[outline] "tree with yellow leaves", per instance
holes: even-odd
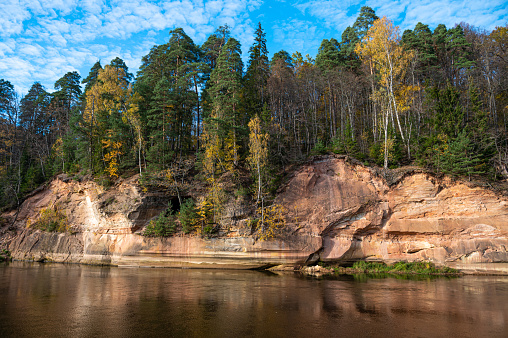
[[[119,157],[123,154],[121,150],[122,146],[122,142],[115,142],[110,139],[102,139],[103,147],[106,151],[104,155],[104,160],[107,164],[105,170],[109,175],[111,177],[118,177]]]
[[[262,188],[263,186],[263,178],[268,160],[268,144],[269,136],[267,133],[263,133],[261,129],[261,121],[258,115],[251,119],[248,125],[250,130],[249,141],[249,155],[247,160],[255,177],[257,185],[257,203],[261,202],[261,206],[262,220],[264,215],[264,200]]]
[[[136,134],[136,143],[138,150],[138,162],[140,174],[142,169],[141,161],[143,144],[142,127],[138,111],[138,103],[141,99],[139,95],[133,92],[132,87],[128,84],[127,73],[123,68],[107,65],[103,69],[99,69],[97,79],[86,93],[86,104],[83,116],[84,123],[88,130],[89,143],[90,169],[93,170],[94,150],[98,148],[93,144],[97,141],[106,152],[100,149],[102,160],[107,166],[106,170],[110,176],[117,176],[120,155],[124,153],[121,148],[127,143],[121,139],[128,133],[122,133],[122,128],[128,128],[129,124]]]
[[[275,237],[283,229],[286,224],[285,217],[286,209],[282,205],[278,204],[273,204],[267,207],[263,211],[257,210],[264,213],[264,217],[255,224],[255,232],[257,237],[261,240],[266,240]]]
[[[414,56],[411,51],[404,50],[400,42],[400,36],[398,26],[394,27],[392,22],[385,17],[376,20],[362,40],[355,48],[355,52],[359,55],[362,60],[372,62],[379,75],[379,84],[384,91],[374,94],[375,99],[382,100],[386,97],[387,102],[384,106],[383,112],[384,138],[384,167],[387,168],[388,164],[388,127],[389,117],[395,118],[402,140],[407,146],[409,152],[409,142],[402,129],[399,115],[404,104],[397,101],[397,97],[406,94],[410,94],[414,90],[403,90],[403,82],[409,62]],[[402,101],[406,102],[409,100],[405,99]]]
[[[223,145],[212,120],[204,124],[201,136],[202,143],[201,144],[204,149],[202,161],[203,170],[206,181],[208,185],[208,190],[207,195],[200,205],[198,214],[201,216],[201,225],[204,230],[205,221],[210,215],[212,218],[212,222],[216,223],[221,211],[223,196],[218,178],[221,173],[233,168],[232,161],[226,161]],[[230,153],[227,157],[231,157]]]

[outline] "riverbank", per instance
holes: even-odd
[[[351,267],[337,266],[322,264],[304,267],[299,270],[303,274],[316,276],[329,275],[350,275],[367,274],[371,275],[382,274],[413,275],[434,276],[461,276],[465,274],[465,272],[445,266],[437,266],[431,262],[396,262],[392,264],[387,264],[380,262],[373,262],[359,261],[354,263]]]
[[[406,276],[461,277],[466,275],[473,276],[508,276],[508,263],[506,268],[475,268],[470,265],[466,265],[464,269],[457,269],[445,266],[437,266],[430,262],[397,262],[390,264],[375,262],[358,261],[351,266],[330,265],[323,263],[307,266],[276,265],[254,266],[245,267],[247,266],[232,263],[198,264],[185,264],[181,262],[173,264],[142,264],[120,265],[98,260],[94,260],[80,262],[25,259],[13,259],[9,255],[6,261],[49,264],[54,263],[65,265],[74,265],[104,267],[155,269],[159,268],[177,270],[183,269],[200,270],[233,271],[247,270],[264,271],[278,273],[298,273],[303,275],[316,277],[348,275],[353,276],[369,276],[373,277],[380,276]]]
[[[180,220],[174,220],[173,232],[163,237],[144,236],[146,228],[162,215],[181,212],[179,198],[163,190],[148,190],[140,184],[138,176],[118,180],[113,187],[104,188],[92,180],[76,180],[61,174],[24,200],[20,208],[0,215],[4,221],[0,224],[0,249],[9,249],[14,259],[37,261],[65,262],[132,267],[138,266],[192,268],[239,269],[260,269],[281,264],[290,268],[315,265],[318,261],[330,264],[368,260],[390,263],[398,261],[411,262],[427,261],[470,273],[490,274],[494,271],[508,275],[508,197],[498,192],[416,169],[381,172],[341,156],[320,156],[292,169],[278,189],[274,203],[282,206],[279,227],[270,238],[260,237],[255,228],[253,204],[242,195],[228,194],[222,214],[210,233],[203,233],[202,224],[184,231]],[[203,184],[192,180],[184,197],[198,202],[203,200]],[[48,215],[65,224],[61,227],[41,227]],[[65,230],[61,232],[47,230],[57,228]],[[169,201],[174,208],[168,211]]]

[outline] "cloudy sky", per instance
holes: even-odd
[[[162,0],[0,0],[0,77],[13,83],[20,94],[24,95],[36,80],[52,92],[55,81],[69,71],[78,71],[82,77],[86,77],[92,65],[99,59],[104,66],[117,56],[121,57],[135,75],[142,56],[147,54],[153,45],[168,42],[170,29],[182,27],[195,43],[200,44],[220,25],[228,24],[231,28],[233,37],[241,41],[245,60],[257,23],[261,23],[267,34],[268,48],[271,55],[282,49],[291,53],[295,51],[314,56],[322,39],[336,37],[339,41],[343,30],[354,22],[361,7],[366,5],[372,7],[378,16],[387,16],[403,29],[412,28],[420,21],[434,28],[442,22],[449,28],[462,21],[489,30],[508,22],[506,0],[445,0],[441,1],[379,0],[363,1],[349,0],[307,0],[295,1],[273,0]]]

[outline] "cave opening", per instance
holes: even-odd
[[[174,196],[169,199],[168,204],[170,203],[171,205],[171,210],[173,213],[174,214],[178,214],[176,213],[180,212],[181,205],[178,197],[176,196]],[[192,198],[189,196],[181,196],[182,203],[185,203],[186,200]]]

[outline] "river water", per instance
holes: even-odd
[[[344,276],[322,279],[306,277],[295,274],[275,274],[255,271],[122,268],[14,262],[0,265],[0,337],[278,337],[508,337],[508,277],[478,277],[405,279],[401,276],[380,278]]]

